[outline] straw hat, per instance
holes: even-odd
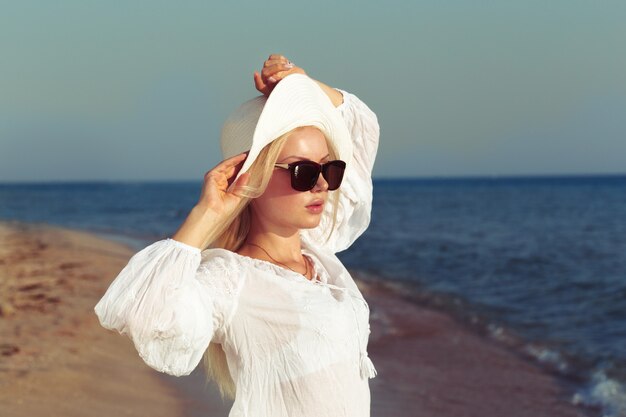
[[[335,146],[339,158],[347,163],[351,160],[353,149],[351,137],[340,112],[332,103],[327,95],[315,81],[303,74],[291,74],[279,82],[268,97],[259,96],[244,103],[229,116],[224,124],[221,135],[221,147],[224,160],[246,151],[250,151],[243,165],[231,187],[240,176],[247,171],[265,146],[285,133],[302,126],[313,126],[319,128],[329,141]]]

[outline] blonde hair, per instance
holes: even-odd
[[[305,127],[303,126],[292,130],[274,140],[263,148],[249,169],[250,177],[247,185],[238,188],[237,193],[242,197],[241,201],[232,213],[209,237],[209,248],[222,248],[235,252],[242,246],[250,230],[251,216],[250,202],[263,194],[266,189],[274,170],[274,165],[277,160],[283,145],[292,133]],[[224,351],[221,344],[211,342],[204,354],[202,360],[206,375],[205,388],[212,379],[218,387],[222,399],[235,399],[236,386],[231,376]],[[332,223],[326,239],[328,241],[335,227],[337,219],[337,209],[341,193],[340,188],[329,193],[332,210]],[[338,155],[332,143],[326,138],[329,150],[330,160],[337,159]]]

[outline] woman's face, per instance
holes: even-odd
[[[321,173],[315,186],[310,191],[296,191],[291,186],[291,172],[286,169],[275,167],[271,178],[265,191],[262,195],[251,202],[253,222],[265,231],[273,231],[286,236],[293,233],[295,229],[303,229],[314,228],[319,224],[323,210],[317,212],[306,207],[319,200],[325,205],[328,198],[328,184]],[[329,152],[325,136],[318,128],[308,126],[295,129],[291,133],[283,145],[276,163],[290,163],[302,160],[310,160],[321,164],[330,160]]]

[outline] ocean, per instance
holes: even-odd
[[[369,279],[383,281],[414,302],[446,312],[469,327],[537,362],[547,370],[576,387],[572,403],[601,407],[606,417],[626,416],[626,176],[568,176],[564,177],[504,177],[441,179],[374,179],[374,202],[370,227],[349,249],[337,255],[344,264]],[[0,184],[0,219],[47,223],[90,231],[129,244],[138,250],[151,242],[172,235],[199,197],[201,182],[95,182],[91,183],[32,183]]]

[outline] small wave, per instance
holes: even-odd
[[[607,376],[604,370],[597,370],[593,374],[590,382],[588,386],[582,389],[573,396],[572,403],[576,405],[588,406],[601,408],[603,417],[622,417],[626,416],[626,389],[624,385],[618,381]]]
[[[508,329],[499,324],[487,322],[487,326],[486,328],[488,335],[492,338],[508,347],[515,348],[521,344],[520,337]]]
[[[524,348],[524,352],[532,357],[545,367],[556,370],[563,375],[567,375],[570,371],[570,367],[567,361],[560,352],[535,344],[527,344]]]

